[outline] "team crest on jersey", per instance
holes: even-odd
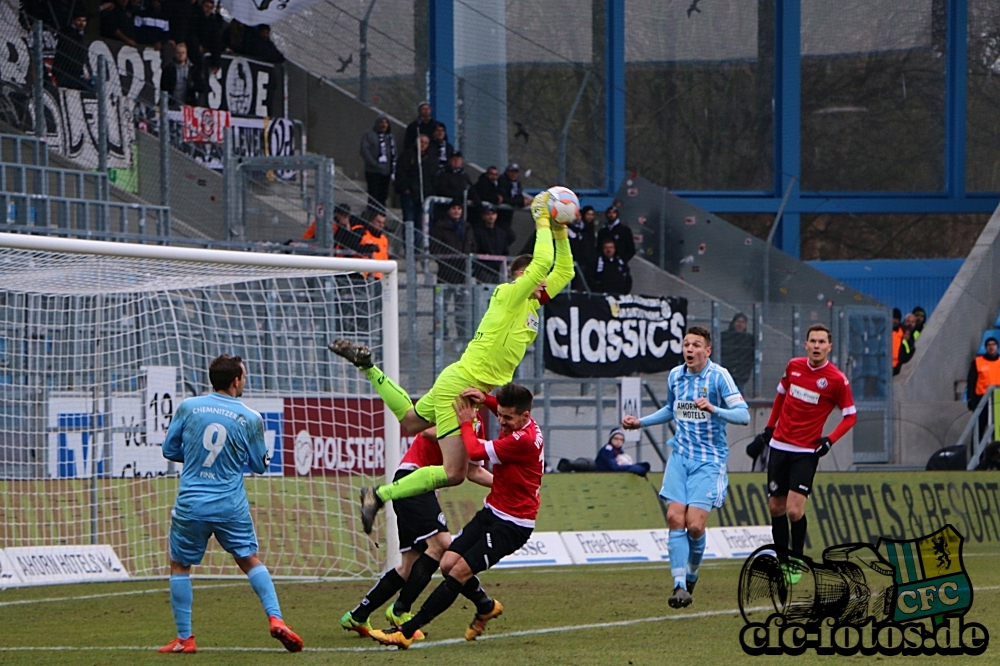
[[[706,387],[701,387],[700,392],[701,395],[703,396],[707,396],[708,394],[708,388]]]
[[[828,382],[825,378],[821,378],[817,380],[817,387],[821,389],[823,389],[827,387],[828,386]]]

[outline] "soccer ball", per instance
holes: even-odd
[[[550,216],[552,220],[561,224],[565,225],[575,221],[580,207],[578,197],[573,191],[568,188],[560,186],[554,186],[548,190],[550,195],[548,204]]]

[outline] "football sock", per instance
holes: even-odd
[[[486,615],[494,610],[494,600],[487,595],[481,586],[480,580],[474,575],[465,584],[461,592],[461,594],[474,603],[478,614]]]
[[[439,561],[424,553],[413,563],[408,577],[403,585],[398,598],[395,602],[394,609],[396,616],[411,610],[412,605],[429,583],[440,565]]]
[[[366,621],[371,613],[391,599],[396,592],[403,588],[406,583],[394,567],[383,574],[377,583],[370,589],[357,607],[350,612],[354,620],[362,623]]]
[[[703,532],[701,536],[697,538],[692,537],[688,531],[689,554],[687,562],[686,575],[686,580],[696,581],[698,578],[698,571],[703,559],[707,541],[707,535]]]
[[[443,487],[447,485],[447,474],[443,466],[428,466],[419,468],[402,478],[387,485],[379,486],[375,492],[383,503],[392,500],[413,497]]]
[[[409,410],[413,408],[413,403],[408,393],[376,366],[372,367],[364,371],[383,401],[392,411],[399,421],[403,420]]]
[[[177,630],[177,638],[186,639],[192,635],[191,622],[193,595],[192,585],[189,574],[170,574],[170,600]]]
[[[785,514],[780,516],[772,516],[772,536],[774,545],[784,549],[789,548],[789,529],[788,520]]]
[[[791,522],[791,540],[792,544],[791,549],[795,554],[800,556],[803,554],[807,525],[807,520],[804,514],[799,520]]]
[[[282,616],[277,596],[273,582],[267,569],[262,563],[252,568],[247,574],[248,579],[252,588],[259,598],[265,612],[268,617],[273,617],[282,618]]]
[[[687,533],[685,529],[669,530],[668,549],[670,563],[671,573],[674,579],[674,586],[686,587],[686,573],[689,556],[689,545]]]
[[[413,619],[403,624],[400,629],[405,637],[411,638],[417,629],[427,624],[453,604],[463,589],[463,584],[451,576],[446,576],[443,582],[431,593]]]

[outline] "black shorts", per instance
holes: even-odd
[[[487,569],[499,562],[502,558],[519,550],[527,541],[533,532],[532,528],[521,526],[500,518],[484,506],[469,522],[452,542],[449,550],[462,555],[472,571],[478,573]]]
[[[393,500],[392,505],[397,517],[397,529],[400,545],[400,552],[414,551],[425,552],[427,545],[425,540],[441,532],[448,532],[444,514],[439,504],[436,492],[432,491],[411,497]],[[401,479],[415,470],[399,469],[394,476],[394,481]]]
[[[786,496],[790,490],[808,497],[811,491],[819,459],[818,455],[809,452],[795,453],[771,447],[769,452],[768,469],[768,496]]]

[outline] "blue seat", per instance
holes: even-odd
[[[986,354],[985,344],[987,339],[991,337],[995,338],[1000,342],[1000,327],[992,329],[986,330],[983,334],[981,340],[981,344],[977,354]]]
[[[994,324],[994,329],[1000,329],[1000,313],[998,313],[997,317]]]

